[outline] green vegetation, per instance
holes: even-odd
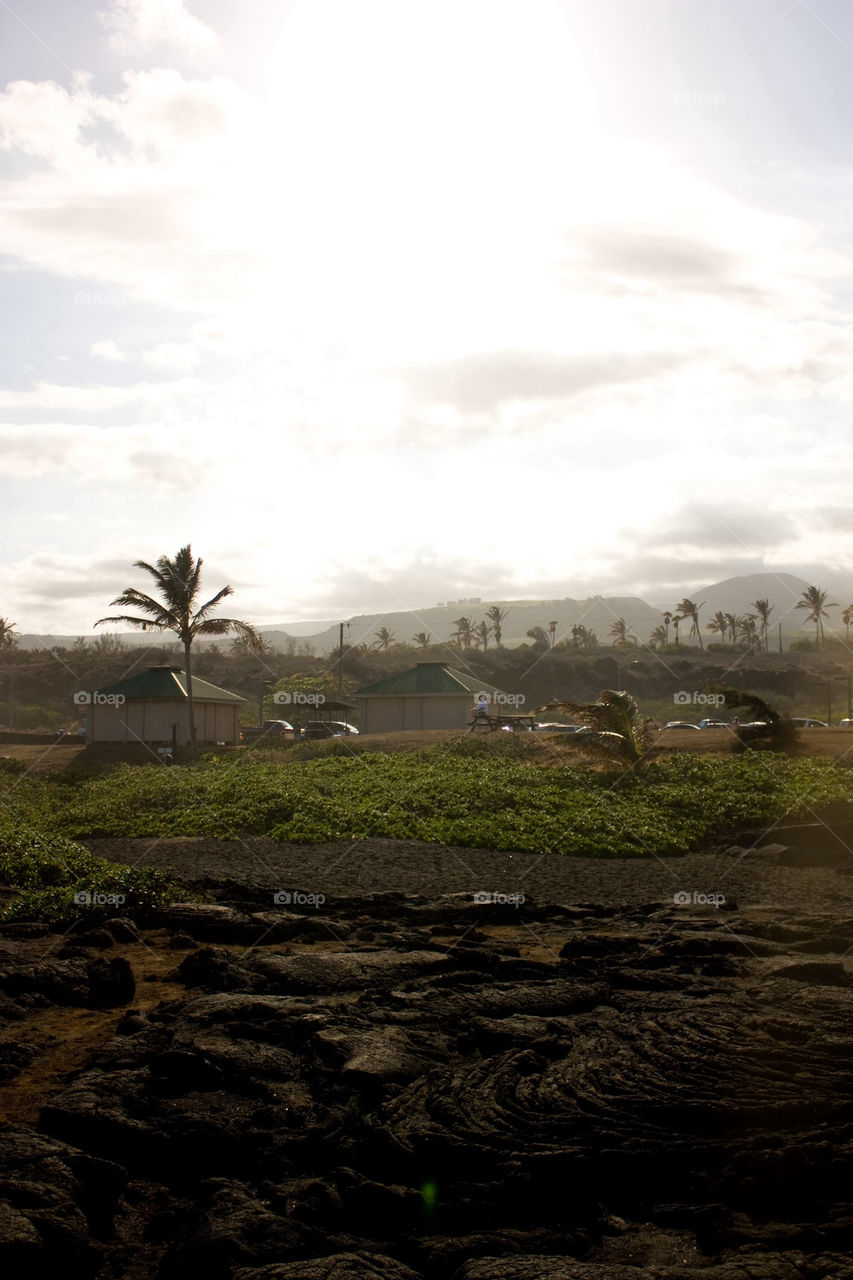
[[[853,801],[851,773],[828,761],[765,756],[677,756],[652,763],[642,775],[614,769],[602,771],[567,762],[560,753],[526,750],[508,734],[506,747],[465,737],[407,753],[326,754],[321,758],[280,763],[225,758],[190,767],[121,767],[110,773],[69,783],[53,777],[21,779],[7,798],[8,807],[29,830],[61,832],[65,840],[44,840],[39,849],[60,848],[62,866],[67,863],[73,837],[202,837],[224,839],[264,835],[280,841],[311,842],[378,837],[419,840],[472,847],[607,857],[677,855],[744,826],[766,823],[785,815],[804,816],[826,802]],[[66,883],[77,883],[93,874],[91,864],[75,863]],[[19,862],[12,864],[12,884],[22,884]]]
[[[186,894],[162,871],[118,865],[95,856],[84,847],[67,838],[48,834],[33,828],[13,828],[5,823],[0,828],[0,881],[19,891],[0,916],[3,921],[37,920],[63,925],[79,919],[88,927],[110,916],[129,916],[138,921],[149,915],[153,909]],[[88,901],[75,900],[75,895],[87,895]]]

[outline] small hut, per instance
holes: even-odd
[[[482,692],[503,711],[508,695],[472,675],[458,671],[440,662],[421,662],[412,668],[361,688],[354,695],[360,708],[360,733],[377,733],[409,730],[462,729],[469,727],[476,697]]]
[[[143,743],[151,745],[182,746],[190,742],[186,675],[181,667],[155,666],[89,694],[86,709],[88,713],[86,743],[108,742]],[[194,676],[192,682],[194,713],[198,744],[237,743],[240,737],[239,708],[245,699]]]

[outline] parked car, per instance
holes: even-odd
[[[706,718],[699,721],[697,727],[701,729],[726,728],[727,729],[731,727],[728,722],[718,719],[710,718]]]
[[[853,718],[844,718],[839,721],[839,726],[847,728],[853,728]]]
[[[535,727],[537,731],[552,733],[577,733],[584,727],[580,725],[551,722],[545,722],[543,723],[537,723]]]
[[[252,741],[264,738],[277,739],[286,738],[293,739],[296,735],[293,725],[285,720],[265,720],[261,726],[246,726],[241,728],[241,741]]]
[[[310,739],[317,739],[342,736],[356,735],[360,732],[356,727],[346,722],[326,721],[308,721],[303,731],[303,737]]]
[[[699,725],[691,722],[681,721],[670,721],[663,725],[663,730],[674,729],[698,729]]]
[[[801,717],[792,717],[792,723],[801,728],[810,728],[829,727],[826,722],[817,719]]]

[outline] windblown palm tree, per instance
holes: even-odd
[[[452,639],[461,648],[466,649],[470,648],[472,644],[473,634],[473,625],[470,617],[464,616],[459,619],[454,621],[453,625],[456,629],[452,635]]]
[[[489,625],[486,621],[480,621],[474,628],[474,639],[475,645],[486,651],[488,647],[488,641],[491,629]]]
[[[492,605],[486,612],[486,617],[491,624],[497,648],[502,648],[502,624],[507,615],[507,611],[501,609],[496,605]]]
[[[665,643],[669,644],[669,627],[673,620],[673,614],[669,611],[665,611],[662,616],[665,633]]]
[[[395,639],[395,634],[390,632],[388,628],[383,625],[375,635],[376,639],[376,643],[375,647],[382,650],[387,650]]]
[[[730,634],[732,646],[735,646],[737,642],[737,635],[739,619],[737,615],[733,613],[725,613],[724,615]]]
[[[18,646],[18,636],[13,633],[17,624],[10,622],[6,617],[0,617],[0,650],[10,650]]]
[[[550,703],[536,710],[536,715],[553,711],[570,715],[592,731],[589,735],[584,735],[582,740],[609,754],[621,756],[634,769],[644,761],[655,741],[656,733],[652,720],[641,713],[635,699],[629,693],[603,690],[596,703],[578,704],[563,701]]]
[[[413,636],[413,640],[420,648],[426,648],[430,642],[430,633],[423,631]]]
[[[754,647],[759,641],[759,637],[757,629],[757,617],[753,614],[746,614],[738,619],[738,630],[743,646],[748,649]]]
[[[197,743],[192,686],[191,645],[198,636],[222,635],[234,630],[253,647],[261,645],[260,639],[253,627],[243,621],[231,618],[213,618],[208,615],[225,598],[233,594],[233,588],[226,586],[204,604],[197,608],[201,582],[202,559],[193,557],[188,543],[178,551],[173,561],[162,555],[155,566],[141,560],[134,562],[134,567],[143,569],[152,575],[161,594],[160,600],[130,587],[110,603],[112,607],[135,607],[148,616],[124,615],[102,618],[96,621],[95,626],[119,621],[142,630],[173,631],[183,644],[187,685],[187,701],[192,754],[197,755]]]
[[[765,652],[767,652],[769,645],[769,616],[775,607],[765,598],[760,598],[750,606],[755,612],[760,622],[759,635],[764,642]]]
[[[727,633],[729,629],[728,615],[718,610],[706,625],[706,630],[720,635],[721,642],[725,643]]]
[[[841,617],[846,629],[846,641],[849,645],[849,634],[851,622],[853,622],[853,604],[851,604],[843,611]]]
[[[689,618],[691,621],[690,637],[697,636],[700,649],[703,648],[703,644],[698,614],[699,609],[703,607],[705,602],[697,604],[686,597],[677,607],[679,614],[685,619]]]
[[[649,635],[649,644],[652,646],[665,645],[668,639],[667,628],[662,623],[653,629]]]
[[[828,602],[827,597],[827,592],[811,584],[803,593],[800,601],[796,603],[795,608],[808,610],[806,622],[814,622],[816,627],[816,648],[818,648],[821,640],[824,636],[823,617],[829,618],[827,610],[837,606],[837,602]]]
[[[614,645],[620,647],[628,647],[632,639],[636,642],[636,638],[630,632],[624,618],[620,617],[611,625],[610,634],[614,640]]]

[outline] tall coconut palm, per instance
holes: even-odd
[[[491,630],[490,625],[485,621],[480,621],[474,628],[474,641],[476,645],[486,651],[488,647],[488,641]]]
[[[604,690],[594,704],[577,704],[563,701],[551,703],[536,710],[535,715],[555,711],[570,715],[592,731],[581,739],[584,745],[589,744],[609,754],[620,756],[634,769],[643,762],[654,743],[656,735],[652,720],[641,713],[635,699],[629,693]]]
[[[691,638],[695,636],[698,638],[700,649],[704,647],[703,644],[699,620],[698,611],[703,607],[705,602],[698,604],[687,598],[678,604],[677,609],[680,615],[685,619],[689,618],[691,621],[691,628],[689,634]]]
[[[841,617],[846,629],[846,641],[849,645],[849,634],[851,622],[853,621],[853,604],[851,604],[843,611]]]
[[[502,624],[507,615],[507,611],[501,609],[496,605],[491,605],[486,612],[486,617],[491,624],[496,646],[502,648]]]
[[[615,620],[610,629],[610,634],[614,640],[614,646],[623,647],[628,647],[632,639],[636,644],[636,639],[629,630],[624,618],[620,617]]]
[[[375,633],[376,641],[375,647],[382,650],[387,650],[395,639],[395,634],[389,631],[387,627],[383,626]]]
[[[548,626],[548,630],[551,648],[553,648],[556,642],[556,633],[558,625],[558,621],[554,620],[555,621],[549,621]]]
[[[0,650],[10,650],[18,646],[18,636],[14,633],[17,624],[10,622],[8,618],[0,617]]]
[[[198,636],[222,635],[234,630],[253,647],[261,644],[260,638],[252,626],[238,619],[209,616],[214,608],[225,598],[233,594],[231,586],[224,587],[202,606],[198,605],[201,582],[202,558],[193,558],[190,543],[180,549],[173,560],[164,555],[153,565],[140,560],[133,563],[153,576],[161,596],[159,600],[130,586],[111,602],[111,607],[135,607],[147,616],[123,615],[101,618],[94,625],[121,621],[134,628],[175,632],[183,646],[187,687],[187,702],[192,754],[197,755],[197,743],[192,686],[191,646]]]
[[[738,632],[742,643],[745,648],[749,649],[755,646],[759,641],[759,635],[757,629],[757,616],[753,614],[746,614],[738,619]]]
[[[721,642],[725,643],[726,637],[729,627],[728,619],[726,614],[718,610],[706,625],[706,630],[720,635]]]
[[[648,642],[651,646],[655,647],[659,645],[665,645],[667,642],[667,628],[661,623],[650,632]]]
[[[453,625],[456,629],[452,635],[452,639],[461,648],[466,649],[470,648],[472,644],[473,634],[473,624],[470,617],[464,616],[459,619],[454,621]]]
[[[837,602],[828,602],[827,597],[827,592],[811,584],[802,594],[801,600],[794,607],[798,609],[804,609],[808,611],[806,622],[814,622],[816,629],[816,648],[818,648],[821,640],[824,636],[823,619],[829,617],[827,610],[834,607],[838,607]]]
[[[669,628],[673,620],[673,615],[671,611],[665,611],[662,616],[665,633],[665,643],[669,644]]]
[[[754,609],[760,624],[759,627],[759,635],[764,643],[765,653],[769,649],[769,616],[775,606],[771,604],[766,598],[761,598],[751,604],[751,608]]]
[[[738,621],[738,616],[733,613],[725,613],[724,615],[730,634],[732,645],[735,646],[737,642]]]

